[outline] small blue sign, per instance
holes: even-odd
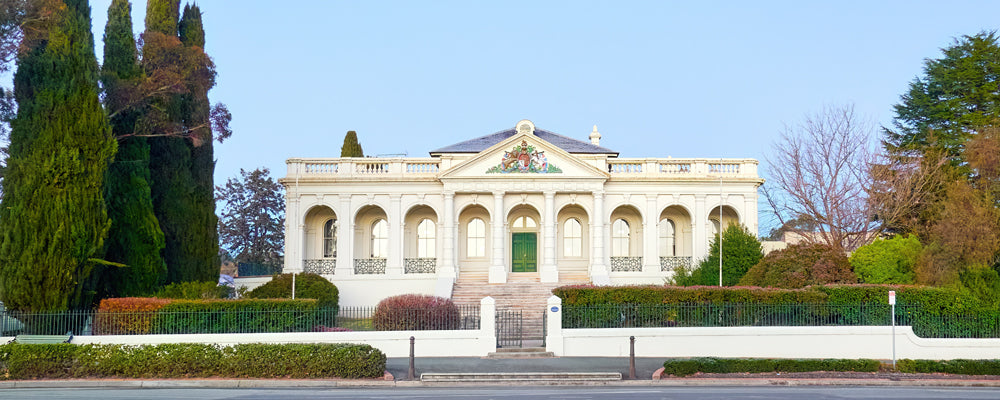
[[[559,311],[559,307],[558,306],[554,306],[552,307],[551,308],[551,312],[557,312]]]

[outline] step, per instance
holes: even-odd
[[[526,349],[516,348],[498,348],[496,352],[492,352],[487,355],[486,358],[491,359],[518,359],[541,358],[551,358],[555,357],[553,352],[548,352],[543,350],[539,351],[530,351]]]
[[[422,373],[419,379],[424,382],[584,382],[588,381],[595,382],[621,381],[623,376],[619,372],[594,373],[567,372],[520,372],[516,373]]]

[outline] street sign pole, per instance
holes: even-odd
[[[895,303],[896,305],[895,291],[888,291],[888,300],[891,307],[892,333],[892,362],[893,370],[896,370],[896,352],[895,319]]]

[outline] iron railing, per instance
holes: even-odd
[[[891,306],[883,304],[846,305],[814,304],[781,305],[753,304],[606,304],[583,306],[567,305],[563,307],[563,327],[567,329],[582,328],[671,327],[734,327],[757,326],[887,326],[891,324]],[[911,305],[896,306],[896,325],[912,326],[916,336],[932,338],[1000,338],[1000,314],[964,315],[942,315]]]
[[[78,336],[101,335],[241,333],[364,331],[377,330],[375,307],[348,307],[338,309],[286,310],[164,311],[124,312],[90,311],[73,311],[53,313],[29,313],[10,311],[0,314],[0,336],[10,336],[22,334],[50,335],[71,333]],[[440,313],[430,312],[424,309],[397,309],[386,319],[392,323],[382,324],[383,330],[436,330],[447,329],[474,330],[480,327],[480,305],[459,305],[451,312]]]

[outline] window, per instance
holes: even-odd
[[[565,221],[563,230],[564,240],[563,251],[564,249],[564,257],[580,257],[582,253],[582,234],[581,223],[576,219],[572,218]]]
[[[468,223],[467,230],[467,256],[471,258],[474,257],[485,257],[486,247],[486,233],[485,224],[483,220],[479,218],[474,218]]]
[[[675,237],[676,227],[673,221],[669,219],[660,220],[660,225],[659,230],[660,234],[660,238],[659,242],[660,246],[660,256],[667,257],[676,255],[676,242]]]
[[[330,219],[325,223],[323,231],[323,258],[331,258],[336,257],[336,238],[337,228],[336,219]]]
[[[612,256],[619,257],[624,257],[629,256],[629,249],[630,231],[629,224],[623,219],[617,219],[612,226]]]
[[[436,246],[435,247],[436,227],[434,222],[429,219],[424,219],[417,225],[417,257],[422,258],[434,258]]]
[[[386,258],[388,251],[388,232],[386,219],[379,219],[372,224],[371,248],[371,258]]]
[[[535,221],[533,218],[526,216],[516,218],[513,225],[513,228],[536,228],[537,226]]]

